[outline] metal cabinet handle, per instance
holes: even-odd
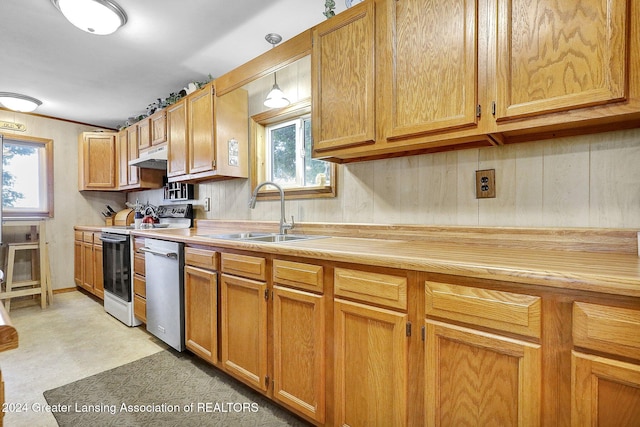
[[[160,256],[173,259],[177,259],[178,258],[178,254],[174,252],[162,252],[151,249],[146,247],[143,247],[139,249],[140,251],[145,253],[149,253],[153,255]]]

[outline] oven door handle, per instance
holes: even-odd
[[[113,243],[124,243],[128,240],[127,239],[126,237],[110,237],[100,236],[99,238],[102,242]]]
[[[145,253],[153,254],[152,255],[160,256],[173,259],[177,259],[179,255],[175,252],[163,252],[154,250],[146,247],[143,247],[138,250]]]

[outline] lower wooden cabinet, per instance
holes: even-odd
[[[325,321],[324,296],[274,285],[273,296],[273,335],[274,339],[273,362],[273,398],[283,403],[322,424],[325,419]]]
[[[82,232],[78,231],[75,231],[74,248],[74,281],[77,286],[81,286],[83,279],[83,270],[82,266],[83,262],[83,256],[82,252],[83,248],[82,236]]]
[[[428,426],[492,425],[501,426],[540,426],[541,390],[541,360],[542,354],[540,345],[432,320],[426,320],[425,383],[425,419]]]
[[[334,337],[335,353],[335,424],[354,426],[400,426],[407,425],[407,374],[408,338],[406,334],[407,314],[354,302],[336,299],[334,303],[335,325]]]
[[[135,237],[133,241],[134,246],[133,265],[133,300],[134,316],[141,321],[146,324],[146,275],[145,254],[140,250],[144,245],[145,239],[140,237]]]
[[[218,364],[217,330],[218,326],[217,317],[218,309],[217,272],[186,265],[184,271],[185,325],[185,342],[187,349],[212,364]]]
[[[637,304],[634,308],[617,307],[593,303],[573,302],[572,331],[573,343],[576,348],[572,352],[571,365],[572,369],[571,386],[571,421],[574,426],[589,426],[634,427],[640,425],[640,311]],[[599,354],[587,354],[595,351]]]
[[[586,292],[569,292],[511,283],[316,260],[280,259],[273,255],[244,251],[220,252],[199,248],[185,254],[185,314],[187,346],[191,351],[315,425],[384,426],[424,425],[429,426],[488,425],[511,426],[563,425],[640,426],[640,312],[637,298],[620,298]],[[83,254],[82,242],[76,246],[76,254]],[[618,307],[606,307],[607,300]]]
[[[105,298],[104,297],[103,260],[102,253],[102,243],[99,238],[100,232],[82,231],[75,231],[74,243],[74,279],[76,286],[80,287],[101,299]]]
[[[92,293],[94,292],[94,256],[93,233],[89,232],[83,232],[82,257],[83,272],[81,286],[86,290]]]
[[[93,270],[94,276],[93,291],[94,295],[95,295],[101,299],[104,299],[104,284],[103,261],[103,252],[102,243],[99,239],[99,235],[97,232],[94,236],[93,255]]]
[[[622,362],[613,359],[586,354],[574,351],[572,355],[572,425],[577,426],[621,427],[635,427],[640,425],[640,364]]]
[[[267,351],[267,302],[265,298],[266,282],[234,276],[227,274],[221,274],[220,279],[221,303],[221,344],[222,364],[225,370],[239,379],[261,391],[267,391],[268,386],[267,369],[268,356]],[[222,254],[223,271],[226,254]]]

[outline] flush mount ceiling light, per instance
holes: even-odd
[[[31,112],[35,110],[38,106],[42,104],[40,100],[24,95],[15,93],[5,92],[0,92],[0,104],[1,104],[8,109],[15,111],[22,112]]]
[[[59,9],[68,21],[82,30],[93,34],[102,35],[107,35],[113,33],[127,22],[127,17],[123,9],[116,2],[109,0],[51,0],[55,7]]]
[[[277,84],[276,72],[274,72],[274,84],[271,90],[268,94],[264,102],[264,105],[270,108],[281,108],[286,106],[290,104],[290,101],[286,98],[284,94]],[[265,38],[273,47],[280,42],[283,38],[278,34],[274,33],[270,33],[265,36]]]

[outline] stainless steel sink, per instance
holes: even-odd
[[[282,242],[300,240],[307,240],[316,236],[293,235],[281,234],[272,234],[270,235],[250,238],[246,239],[251,241],[268,242],[274,243],[277,242]]]
[[[234,233],[214,235],[207,235],[202,237],[209,237],[207,238],[239,241],[272,243],[307,240],[324,238],[327,236],[307,235],[279,234],[275,233],[253,232],[240,232],[238,233]]]
[[[257,237],[262,237],[271,235],[271,233],[259,232],[253,232],[242,232],[226,234],[212,235],[203,236],[210,238],[228,240],[240,240],[249,239]]]

